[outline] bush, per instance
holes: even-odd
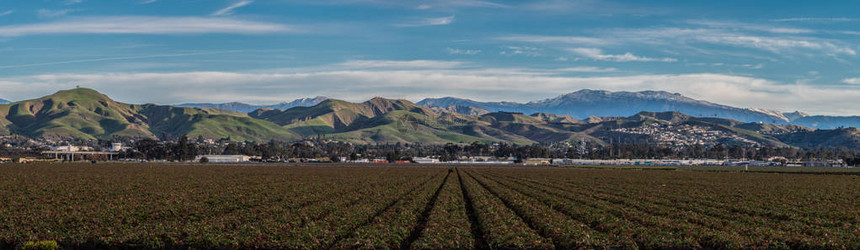
[[[202,157],[199,161],[199,163],[209,163],[209,159],[206,157]]]
[[[56,241],[31,241],[24,243],[21,247],[22,250],[50,250],[61,249]]]

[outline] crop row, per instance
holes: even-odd
[[[477,246],[476,240],[473,236],[472,228],[472,224],[467,213],[466,204],[462,190],[459,183],[458,173],[453,172],[446,180],[440,191],[432,210],[431,210],[420,236],[411,246],[415,248],[428,249],[459,249],[472,248]]]
[[[424,249],[501,248],[564,249],[623,248],[822,249],[860,249],[860,183],[857,176],[837,176],[794,174],[726,173],[589,169],[491,167],[459,167],[455,169],[428,167],[281,166],[277,165],[242,166],[136,165],[36,165],[0,165],[0,250],[33,241],[57,241],[61,247],[82,248],[420,248]]]
[[[619,181],[591,182],[596,173],[587,173],[586,178],[559,172],[541,175],[544,170],[535,170],[529,175],[518,174],[514,171],[494,170],[480,170],[486,175],[510,188],[539,199],[546,204],[573,217],[586,222],[597,229],[615,236],[616,240],[633,240],[639,245],[650,247],[673,246],[714,247],[775,248],[858,247],[856,224],[844,223],[829,227],[823,224],[808,220],[776,219],[772,217],[743,214],[724,216],[733,213],[731,209],[697,203],[697,197],[675,197],[680,191],[667,191],[655,197],[646,193],[630,191],[637,188],[636,179],[631,183]],[[606,230],[607,225],[618,225],[614,230]],[[690,182],[689,188],[696,186],[696,182]],[[742,209],[746,202],[737,202]],[[785,211],[777,211],[784,214],[795,215]],[[663,195],[673,197],[667,200]],[[668,181],[684,180],[679,178]],[[716,193],[720,190],[709,190]]]

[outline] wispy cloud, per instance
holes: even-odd
[[[449,54],[462,55],[475,55],[481,53],[481,50],[462,49],[448,48],[446,50]]]
[[[670,58],[653,58],[637,56],[629,52],[622,54],[618,55],[608,54],[604,54],[601,49],[593,48],[572,48],[566,50],[592,59],[603,61],[628,62],[676,62],[678,59]]]
[[[79,10],[74,9],[70,9],[54,10],[44,9],[40,9],[36,12],[38,17],[43,18],[53,18],[65,16],[70,13],[77,11]]]
[[[0,12],[0,17],[12,14],[13,13],[15,12],[12,10],[6,10],[8,11],[4,11]]]
[[[643,29],[620,29],[605,31],[603,39],[629,43],[638,43],[652,45],[671,46],[675,45],[694,46],[696,42],[722,45],[736,47],[742,47],[763,50],[788,57],[790,52],[814,51],[827,53],[824,55],[855,55],[856,51],[851,46],[835,40],[806,36],[766,35],[736,32],[728,28],[647,28]]]
[[[22,68],[44,66],[68,64],[86,63],[108,61],[119,61],[139,59],[161,58],[176,57],[198,56],[203,55],[211,55],[247,52],[244,50],[232,50],[228,51],[220,51],[200,52],[182,53],[162,54],[139,56],[113,57],[96,58],[50,62],[6,65],[0,65],[0,69]]]
[[[299,32],[298,28],[290,25],[225,18],[176,17],[131,16],[120,16],[116,17],[91,17],[71,19],[53,22],[33,24],[0,26],[0,37],[6,37],[53,34],[203,34],[208,33],[231,34],[257,34],[283,32]]]
[[[209,15],[214,16],[221,16],[232,15],[234,10],[241,7],[242,7],[250,4],[254,2],[250,0],[242,0],[224,8],[216,11]]]
[[[776,19],[772,19],[769,21],[780,22],[849,22],[856,21],[860,20],[860,19],[854,18],[849,18],[839,17],[831,18],[823,17],[825,18],[819,17],[799,17],[797,18],[788,18]]]
[[[554,36],[532,35],[513,35],[511,36],[507,36],[497,37],[496,39],[500,40],[520,42],[541,43],[557,43],[570,44],[593,45],[606,45],[611,42],[604,39],[594,37],[572,36]]]
[[[402,27],[415,27],[430,26],[434,26],[447,25],[453,23],[455,20],[455,16],[447,16],[449,17],[427,18],[423,18],[399,24],[395,24],[395,26]]]
[[[67,0],[63,3],[67,5],[72,5],[79,4],[84,2],[84,0]]]
[[[805,34],[814,33],[815,31],[808,29],[767,25],[730,21],[697,20],[691,20],[687,22],[696,25],[728,29],[741,29],[753,31],[761,31],[773,33],[788,34]]]
[[[138,3],[140,4],[149,4],[159,1],[157,0],[143,0]]]
[[[558,69],[555,71],[568,72],[590,72],[595,73],[610,72],[614,72],[618,70],[615,68],[604,68],[588,66],[583,66],[585,67],[578,67],[564,68]]]
[[[843,82],[849,84],[860,84],[860,78],[846,78],[848,79],[844,79]]]
[[[401,61],[389,60],[352,60],[334,65],[341,67],[352,69],[428,69],[426,68],[435,69],[445,69],[456,68],[464,65],[464,62],[452,61],[422,60]]]
[[[453,9],[465,7],[478,8],[508,8],[511,6],[490,1],[474,0],[429,0],[419,1],[420,4],[416,5],[416,1],[388,0],[330,0],[326,1],[310,0],[307,3],[332,5],[333,4],[338,5],[350,4],[361,5],[368,5],[391,6],[415,9]]]
[[[506,46],[502,48],[505,49],[498,54],[503,55],[511,56],[520,55],[532,57],[538,57],[544,55],[540,52],[544,49],[534,47],[524,46]]]

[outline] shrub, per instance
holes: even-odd
[[[21,246],[21,250],[50,250],[61,249],[56,241],[29,241],[25,243]]]

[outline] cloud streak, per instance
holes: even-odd
[[[654,58],[637,56],[629,52],[622,54],[616,55],[608,54],[604,54],[601,49],[591,48],[573,48],[568,50],[568,51],[593,59],[603,61],[626,62],[676,62],[678,59],[670,58]]]
[[[25,64],[9,65],[0,65],[0,69],[6,69],[21,68],[45,66],[55,65],[72,64],[93,62],[112,61],[117,61],[141,59],[161,58],[194,56],[205,55],[225,54],[232,53],[237,53],[248,52],[244,50],[234,50],[232,51],[222,51],[206,52],[184,53],[165,54],[153,55],[138,56],[116,57],[97,58],[51,62]]]
[[[244,0],[235,3],[229,6],[222,9],[216,11],[209,15],[212,16],[221,16],[232,15],[234,10],[243,7],[252,3],[254,2],[250,0]]]
[[[449,25],[455,21],[455,16],[446,16],[448,17],[428,18],[424,18],[415,20],[408,22],[397,24],[394,26],[403,27],[413,27],[434,26]]]
[[[541,43],[558,43],[567,44],[590,45],[606,45],[611,43],[611,42],[601,38],[592,37],[574,36],[553,36],[531,35],[512,35],[510,36],[504,36],[495,38],[499,40],[520,42]]]
[[[402,61],[386,60],[352,60],[334,65],[340,67],[352,69],[369,69],[373,68],[378,69],[445,69],[456,68],[464,65],[464,62],[454,61],[421,60]]]
[[[161,34],[183,35],[188,34],[258,34],[292,32],[299,32],[298,28],[290,25],[225,18],[181,17],[128,16],[118,16],[114,17],[94,17],[78,18],[46,23],[0,26],[0,37],[9,37],[39,35],[77,34],[146,34],[150,35]]]
[[[37,10],[37,16],[41,18],[53,18],[65,16],[70,13],[77,11],[78,10],[72,9],[54,10],[44,9],[41,9]]]
[[[618,70],[615,68],[603,68],[587,66],[583,66],[585,67],[577,67],[565,68],[557,69],[557,71],[566,72],[588,72],[595,73],[610,72],[614,72]]]
[[[446,50],[449,54],[456,55],[475,55],[480,53],[483,51],[479,50],[463,49],[447,48]]]
[[[801,17],[797,18],[791,18],[775,19],[771,19],[771,21],[778,22],[849,22],[856,21],[860,20],[860,19],[854,18],[846,18],[842,17],[836,18],[826,18],[806,17]]]

